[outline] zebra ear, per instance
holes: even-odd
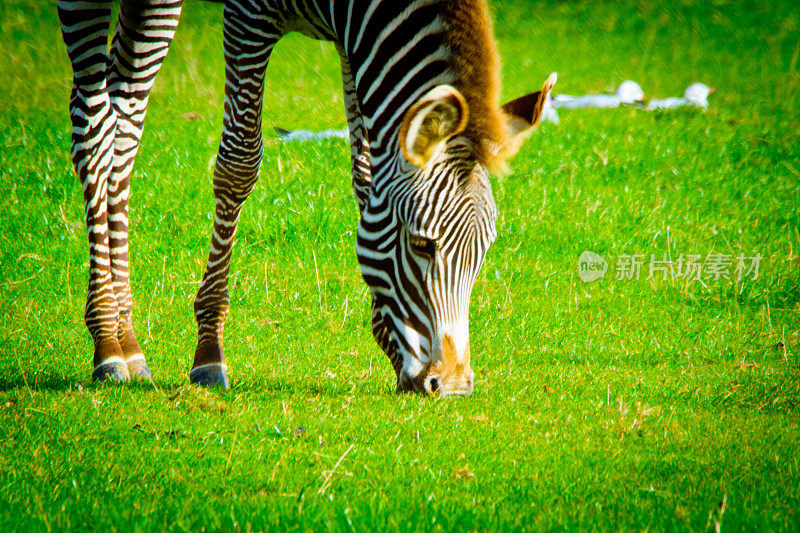
[[[501,107],[506,116],[509,129],[513,140],[516,140],[518,144],[541,120],[544,110],[545,104],[549,95],[557,80],[557,73],[552,73],[545,82],[541,90],[521,97],[508,102]]]
[[[424,95],[406,112],[400,129],[399,140],[403,154],[408,161],[422,168],[434,154],[439,146],[449,138],[462,132],[467,125],[468,113],[468,107],[465,99],[458,90],[448,85],[439,85]]]

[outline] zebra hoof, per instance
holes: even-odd
[[[152,373],[147,365],[143,355],[139,354],[138,356],[133,356],[127,360],[127,368],[131,379],[152,380]]]
[[[198,386],[209,387],[218,386],[224,389],[230,388],[226,365],[213,363],[200,366],[195,368],[190,371],[190,382]]]
[[[96,365],[92,374],[92,380],[97,381],[124,382],[130,380],[130,375],[127,364],[119,358],[113,358]]]

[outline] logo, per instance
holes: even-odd
[[[599,255],[590,251],[584,251],[579,255],[578,266],[579,276],[582,281],[587,283],[595,281],[605,276],[605,275],[608,270],[608,262]]]
[[[699,254],[681,253],[674,257],[667,253],[656,254],[652,253],[648,255],[640,253],[624,254],[609,258],[614,270],[614,280],[621,281],[659,278],[665,281],[669,279],[690,282],[696,281],[705,285],[705,282],[721,282],[726,280],[740,282],[758,279],[763,257],[758,253],[752,256],[711,252],[706,255]],[[582,281],[588,283],[604,277],[609,270],[609,263],[602,256],[590,251],[584,251],[579,255],[578,266],[579,276]]]

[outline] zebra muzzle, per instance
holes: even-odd
[[[469,396],[473,390],[474,374],[470,365],[470,352],[468,342],[463,354],[459,355],[456,349],[454,341],[450,335],[445,334],[442,339],[440,354],[440,359],[433,364],[422,366],[412,369],[407,368],[400,371],[398,375],[397,393],[412,392],[424,394],[437,394],[443,397],[462,396]]]
[[[458,354],[455,343],[450,335],[445,334],[442,338],[441,360],[433,365],[424,382],[426,393],[437,393],[444,397],[451,396],[469,396],[473,390],[474,374],[470,365],[470,349],[468,341],[463,354]]]

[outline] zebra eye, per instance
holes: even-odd
[[[429,258],[433,258],[435,254],[437,246],[435,241],[428,238],[415,235],[412,235],[409,240],[410,247],[413,252],[419,255]]]

